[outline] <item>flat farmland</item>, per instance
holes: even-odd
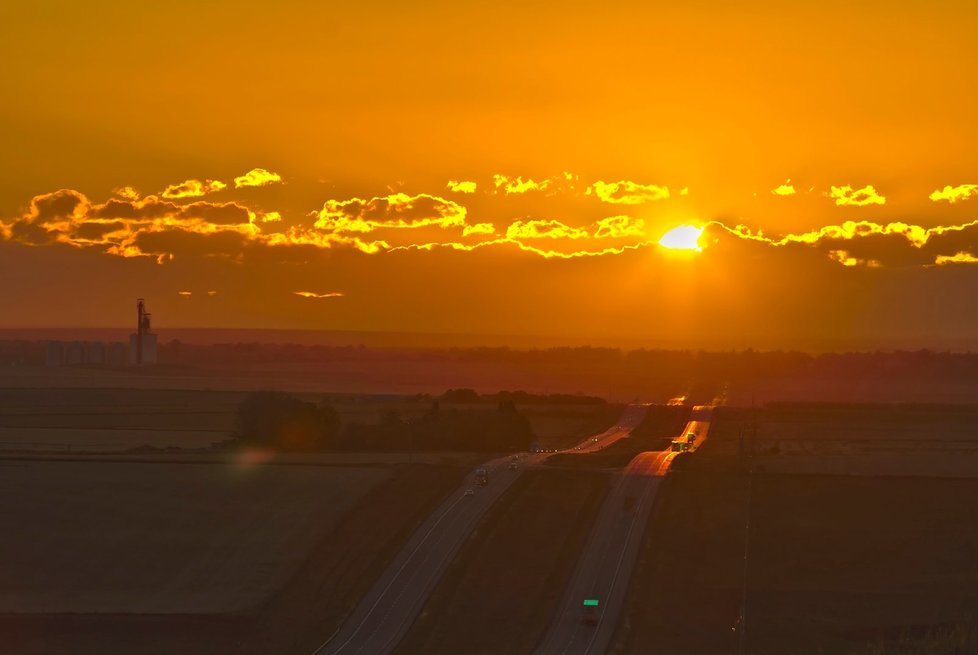
[[[630,595],[629,609],[617,636],[616,653],[737,653],[747,506],[750,497],[750,552],[747,573],[748,652],[759,655],[844,653],[925,652],[913,645],[949,626],[972,625],[978,613],[978,524],[974,507],[978,507],[978,413],[973,406],[877,405],[775,405],[755,410],[725,407],[717,409],[709,440],[667,477],[657,500]],[[901,644],[897,650],[873,650],[878,644]],[[748,496],[748,477],[754,480]]]
[[[755,474],[753,479],[747,607],[748,617],[747,648],[756,655],[807,655],[860,652],[870,644],[935,632],[945,625],[973,619],[978,609],[978,525],[973,508],[978,507],[978,480],[919,478]],[[669,475],[656,504],[632,587],[626,618],[618,632],[615,653],[737,653],[737,625],[741,601],[748,476],[682,471]]]
[[[283,585],[312,548],[358,500],[391,475],[385,468],[291,466],[238,467],[200,464],[20,461],[0,461],[0,562],[0,613],[168,613],[203,614],[241,611],[259,605],[270,593]]]
[[[236,408],[247,392],[167,389],[39,388],[0,388],[0,451],[65,452],[119,452],[142,447],[205,450],[228,439],[234,431]],[[581,403],[562,405],[540,404],[520,405],[536,434],[549,443],[565,444],[602,430],[616,420],[621,408],[615,405]],[[357,394],[321,394],[297,393],[298,397],[314,403],[327,401],[336,409],[344,423],[379,423],[386,414],[393,412],[405,419],[420,417],[430,409],[432,400],[416,396],[376,396]],[[485,410],[489,405],[443,404],[447,408]]]
[[[852,404],[780,404],[757,409],[721,408],[717,410],[711,433],[695,466],[711,464],[712,459],[735,458],[742,447],[753,454],[754,465],[763,471],[802,474],[825,474],[978,477],[978,405]]]
[[[422,520],[471,469],[467,466],[419,464],[397,464],[379,470],[384,479],[357,497],[338,519],[328,518],[328,528],[317,542],[290,550],[289,558],[300,562],[276,588],[266,585],[260,602],[240,611],[207,614],[175,613],[137,613],[138,605],[123,613],[0,613],[0,640],[4,653],[21,655],[69,652],[75,655],[101,655],[107,652],[139,653],[147,655],[235,653],[261,655],[269,653],[309,653],[332,633]],[[173,564],[171,555],[163,551],[170,543],[160,531],[169,528],[165,521],[159,525],[142,523],[127,531],[129,541],[159,544],[160,552],[153,552],[153,545],[137,546],[148,558],[129,560],[132,576],[118,582],[123,596],[144,595],[147,576],[140,568],[158,559]],[[236,534],[242,544],[228,545],[222,559],[233,555],[235,550],[253,550],[274,540],[280,525],[271,520]],[[189,538],[197,545],[182,554],[191,561],[208,552],[225,525],[219,522],[194,525]],[[8,574],[7,578],[49,581],[51,574],[40,557],[35,557],[29,570],[22,569],[24,554],[16,564],[19,577]],[[308,486],[281,500],[282,505],[305,502],[305,493],[316,491]],[[126,503],[120,501],[98,508],[118,517]],[[274,475],[294,475],[298,466],[263,466],[280,470]],[[247,564],[268,573],[268,556]],[[54,580],[55,590],[74,595],[65,580]],[[51,522],[46,529],[71,534],[64,526]],[[52,546],[60,563],[71,553]],[[113,521],[103,519],[99,527],[108,527]],[[78,545],[79,538],[69,538],[70,545]],[[221,603],[226,607],[240,604],[235,601]],[[22,541],[18,533],[9,541]],[[92,544],[105,538],[90,537]],[[228,503],[242,498],[231,495]],[[245,595],[257,591],[250,586]]]
[[[558,606],[593,520],[606,493],[609,476],[593,472],[557,470],[532,470],[525,473],[489,512],[473,532],[444,577],[437,585],[419,617],[395,652],[404,655],[415,653],[455,655],[459,653],[492,655],[530,653],[542,637]]]

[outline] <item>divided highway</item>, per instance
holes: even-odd
[[[580,655],[605,653],[609,646],[620,616],[632,572],[657,490],[676,453],[669,450],[644,452],[634,457],[624,471],[614,477],[613,486],[601,508],[560,606],[559,611],[537,651],[538,655],[574,654]],[[713,406],[696,406],[681,436],[695,434],[695,448],[707,438]]]
[[[474,473],[422,524],[363,598],[343,625],[325,642],[314,651],[313,655],[363,654],[382,655],[391,652],[413,623],[428,597],[465,540],[488,509],[521,475],[524,467],[541,463],[549,455],[545,453],[522,453],[517,468],[510,468],[512,456],[497,458],[483,465],[488,471],[490,483],[483,487],[476,487]],[[642,405],[629,405],[615,426],[562,452],[590,452],[602,449],[629,434],[644,418],[647,407]],[[474,495],[465,495],[466,489],[479,488]]]

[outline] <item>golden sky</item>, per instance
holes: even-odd
[[[978,7],[973,3],[820,2],[796,8],[780,3],[405,3],[210,3],[32,2],[0,5],[0,276],[0,326],[126,324],[135,295],[149,298],[161,326],[283,327],[548,335],[588,340],[626,339],[656,345],[797,346],[827,341],[941,346],[978,338]],[[692,251],[675,251],[659,245],[664,234],[683,224],[702,231]]]

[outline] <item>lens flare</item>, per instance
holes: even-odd
[[[678,250],[687,250],[699,252],[702,249],[698,241],[703,232],[703,228],[690,225],[681,225],[670,230],[663,235],[658,242],[659,245],[669,249]]]

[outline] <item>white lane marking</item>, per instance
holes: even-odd
[[[629,524],[623,546],[621,550],[614,574],[607,592],[606,603],[599,616],[598,622],[584,651],[584,655],[589,653],[602,627],[602,622],[606,612],[616,584],[631,537],[636,521],[633,517]],[[645,482],[646,486],[639,503],[639,507],[643,506],[652,490],[654,477],[650,475]],[[658,457],[652,458],[653,462],[663,457],[666,453],[661,453]]]
[[[399,568],[350,637],[333,652],[340,653],[357,635],[368,620],[391,587],[396,581],[405,568],[411,561],[417,552],[425,543],[431,534],[448,514],[454,509],[456,505],[464,499],[464,496],[459,496],[443,513],[425,534],[421,540],[411,552]],[[318,655],[328,644],[332,638],[318,647],[313,653],[313,655]]]

